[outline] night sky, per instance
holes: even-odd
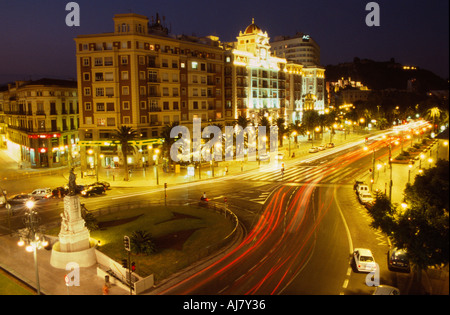
[[[73,39],[77,35],[113,32],[113,15],[120,13],[136,13],[151,17],[158,13],[165,18],[166,24],[171,27],[172,33],[201,36],[212,35],[218,36],[221,41],[235,41],[239,31],[244,31],[254,17],[256,24],[269,34],[271,38],[280,35],[293,35],[299,31],[310,35],[321,47],[321,65],[350,62],[356,57],[384,61],[394,58],[399,63],[413,65],[430,70],[444,78],[449,78],[449,0],[379,0],[381,27],[368,27],[365,22],[367,0],[302,0],[268,1],[228,0],[224,1],[210,0],[77,0],[81,10],[81,24],[78,28],[65,26],[67,0],[0,0],[0,84],[16,80],[45,77],[62,78],[76,78],[75,43]]]

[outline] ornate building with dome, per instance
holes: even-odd
[[[248,118],[254,125],[258,124],[264,115],[272,124],[279,118],[284,118],[286,124],[301,121],[304,110],[316,110],[320,113],[324,112],[325,107],[324,98],[324,69],[320,67],[305,67],[300,64],[272,55],[271,50],[270,39],[267,32],[262,30],[253,19],[251,24],[237,36],[237,42],[231,43],[225,53],[225,120],[236,120],[240,115]]]

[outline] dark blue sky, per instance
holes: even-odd
[[[76,78],[75,45],[73,38],[78,35],[113,32],[113,14],[133,12],[151,17],[159,13],[171,27],[174,34],[217,35],[223,41],[235,41],[237,34],[250,24],[252,19],[273,38],[278,35],[292,35],[299,31],[309,34],[321,46],[321,61],[323,65],[352,61],[354,57],[366,58],[384,62],[392,58],[403,64],[409,64],[430,70],[444,78],[448,78],[449,60],[449,0],[377,0],[381,10],[381,27],[369,27],[365,25],[367,0],[287,0],[283,1],[267,0],[252,1],[244,0],[121,0],[78,0],[81,11],[81,26],[69,27],[65,24],[67,0],[0,0],[0,83],[21,79],[43,77]]]

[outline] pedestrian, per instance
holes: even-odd
[[[103,286],[102,290],[102,294],[104,295],[108,295],[109,293],[109,287],[106,282]]]

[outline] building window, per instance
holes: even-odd
[[[111,57],[105,57],[104,60],[104,65],[107,66],[113,66],[113,58]]]
[[[103,66],[103,58],[96,58],[94,59],[95,63],[94,62],[95,66]]]
[[[123,86],[122,89],[122,95],[129,95],[129,87],[127,86]]]
[[[198,62],[196,61],[192,61],[191,64],[191,69],[194,70],[198,70]]]
[[[97,111],[105,111],[105,104],[103,103],[96,103]]]
[[[129,110],[130,108],[130,103],[128,101],[124,101],[122,104],[122,109],[125,110]]]
[[[104,88],[96,88],[96,95],[97,97],[101,97],[104,96]]]
[[[109,127],[115,126],[115,118],[113,117],[109,117],[111,118],[107,118],[107,126],[111,126]]]
[[[123,65],[127,65],[128,63],[128,56],[121,56],[121,64]]]
[[[127,80],[129,79],[128,72],[129,71],[122,71],[121,74],[121,79],[123,80]]]
[[[90,59],[88,58],[83,58],[83,66],[89,66],[90,64]]]
[[[91,89],[89,87],[85,87],[87,88],[84,88],[84,95],[86,96],[90,96],[91,94]]]
[[[85,110],[87,111],[91,111],[92,109],[91,103],[89,102],[85,102]]]

